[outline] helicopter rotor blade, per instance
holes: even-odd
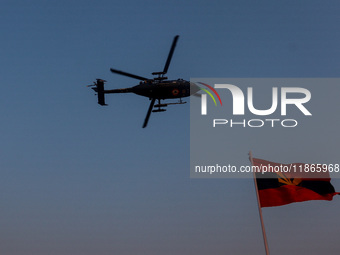
[[[153,107],[156,99],[154,97],[151,102],[146,116],[144,121],[143,128],[145,128],[147,126],[152,110]]]
[[[125,76],[136,79],[141,80],[147,80],[149,79],[141,76],[140,76],[129,73],[122,71],[111,68],[110,67],[110,71],[113,73],[119,74]]]
[[[172,46],[171,46],[168,57],[166,63],[164,67],[163,73],[166,74],[168,70],[173,54],[179,37],[179,35],[176,35],[173,40]]]

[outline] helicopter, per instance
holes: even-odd
[[[105,80],[97,78],[93,85],[87,85],[90,87],[97,93],[99,105],[106,106],[105,99],[105,94],[124,93],[134,93],[141,96],[148,97],[151,101],[142,127],[145,128],[147,125],[152,112],[162,112],[166,111],[165,107],[169,105],[184,104],[187,102],[182,101],[182,97],[187,97],[197,92],[199,88],[188,81],[182,79],[170,80],[164,75],[167,73],[179,36],[180,35],[176,35],[173,40],[163,71],[159,72],[154,72],[151,74],[158,77],[150,79],[141,76],[110,68],[110,72],[117,74],[140,80],[139,84],[135,86],[127,88],[114,89],[108,90],[104,89]],[[179,99],[179,101],[174,103],[161,103],[161,101],[166,99]],[[155,103],[157,99],[157,105]]]

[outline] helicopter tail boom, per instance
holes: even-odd
[[[133,92],[131,88],[124,88],[120,89],[106,90],[104,92],[105,94],[118,93],[129,93]]]
[[[90,85],[87,86],[92,88],[97,94],[98,98],[98,104],[104,106],[108,105],[105,102],[105,94],[118,93],[128,93],[133,92],[132,89],[133,88],[126,88],[109,90],[105,90],[104,87],[104,83],[107,81],[100,79],[96,79],[96,83],[95,81],[94,84]]]

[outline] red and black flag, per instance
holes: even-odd
[[[258,191],[261,207],[268,207],[284,205],[295,202],[301,202],[311,200],[332,200],[334,195],[339,195],[339,192],[335,192],[334,188],[330,182],[330,178],[328,170],[323,168],[321,172],[316,173],[310,171],[311,165],[298,163],[290,164],[283,164],[266,161],[261,159],[253,158],[252,161],[253,165],[257,167],[258,171],[255,173]]]

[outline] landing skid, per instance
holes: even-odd
[[[174,103],[169,103],[166,105],[172,105],[181,104],[185,104],[188,102],[181,101],[180,102]]]
[[[181,97],[179,101],[175,103],[171,103],[161,104],[160,101],[162,99],[158,99],[158,104],[154,105],[154,108],[159,108],[151,111],[153,112],[163,112],[167,110],[165,109],[160,108],[163,107],[167,107],[169,105],[185,104],[188,103],[183,101],[182,101]]]
[[[152,112],[163,112],[167,110],[165,109],[155,109],[157,110],[152,110]]]

